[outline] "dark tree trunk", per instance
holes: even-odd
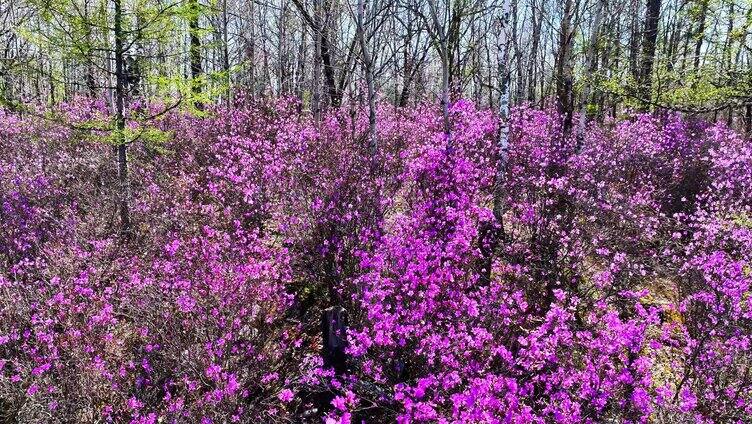
[[[189,6],[190,8],[189,29],[190,35],[190,53],[191,87],[194,96],[200,96],[202,92],[202,85],[201,78],[203,73],[202,66],[200,31],[199,21],[200,13],[200,8],[198,0],[190,0]],[[196,98],[194,105],[197,109],[202,110],[203,106],[202,102]]]
[[[639,52],[641,36],[638,17],[639,11],[639,0],[631,0],[630,15],[631,15],[630,26],[629,53],[629,69],[634,79],[639,81],[640,73],[638,66]]]
[[[314,119],[318,124],[321,120],[321,111],[322,107],[321,94],[321,72],[322,36],[320,28],[322,20],[322,11],[321,0],[314,0],[314,29],[315,33],[314,40],[314,60],[312,96],[312,106]]]
[[[538,54],[541,36],[543,17],[545,5],[545,0],[543,0],[540,5],[540,10],[536,10],[536,2],[533,2],[532,11],[533,31],[531,48],[529,54],[529,67],[531,71],[530,81],[528,83],[528,101],[532,102],[536,102],[536,94],[538,70]]]
[[[647,0],[647,7],[645,15],[644,34],[642,53],[642,61],[640,67],[640,77],[638,81],[638,85],[641,98],[649,103],[651,99],[652,77],[652,73],[655,55],[661,4],[661,0]]]
[[[364,26],[365,18],[365,0],[358,0],[357,23],[357,35],[360,46],[367,87],[368,104],[369,114],[369,148],[372,158],[376,156],[378,143],[377,139],[375,89],[373,63]]]
[[[708,4],[708,0],[701,0],[701,6],[700,12],[697,31],[695,35],[696,39],[695,51],[694,58],[694,71],[697,72],[699,71],[700,61],[706,23],[706,19]]]
[[[559,111],[563,116],[563,128],[566,135],[572,130],[573,109],[574,107],[573,96],[573,72],[572,53],[574,37],[574,30],[572,24],[572,20],[574,12],[573,8],[574,4],[573,0],[565,0],[562,20],[561,25],[557,65],[557,79],[556,92],[557,104]]]
[[[88,95],[92,97],[96,97],[96,81],[94,73],[93,59],[90,53],[85,59],[86,61],[86,83]],[[84,23],[86,30],[85,35],[86,39],[87,49],[90,49],[92,45],[92,27],[89,16],[89,2],[88,0],[83,3]]]
[[[124,37],[122,25],[122,7],[121,0],[114,0],[114,50],[116,83],[115,90],[115,127],[118,168],[118,189],[120,224],[120,230],[123,235],[129,235],[131,230],[131,223],[129,210],[130,194],[130,188],[128,172],[127,147],[124,131],[125,127],[125,119],[124,112],[126,76],[124,70],[125,55],[124,46]]]

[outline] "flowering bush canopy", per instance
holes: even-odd
[[[378,111],[378,153],[368,149],[368,114],[332,111],[318,123],[300,113],[296,100],[246,101],[196,117],[175,111],[160,117],[151,130],[170,136],[159,142],[146,137],[130,144],[133,237],[123,238],[117,232],[117,171],[106,135],[74,125],[108,118],[104,104],[82,100],[59,107],[54,121],[0,111],[0,418],[17,422],[219,423],[232,422],[437,422],[442,423],[751,422],[752,408],[752,144],[724,126],[685,119],[676,114],[644,115],[589,126],[580,150],[554,110],[519,107],[510,115],[510,150],[503,177],[497,181],[497,117],[465,100],[451,105],[452,149],[447,149],[442,118],[434,104],[398,109],[383,104]],[[332,305],[347,311],[345,366],[337,370],[322,361],[321,314]],[[500,221],[492,213],[494,200],[503,202],[505,213]],[[493,199],[496,184],[503,184],[503,199]]]

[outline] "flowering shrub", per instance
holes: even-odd
[[[104,133],[83,129],[107,118],[103,104],[81,100],[50,111],[48,120],[0,113],[0,418],[20,422],[493,422],[746,422],[752,420],[752,194],[752,146],[725,126],[689,120],[674,114],[645,115],[589,127],[581,150],[553,110],[515,109],[510,118],[510,147],[501,199],[494,199],[497,123],[494,115],[462,100],[450,107],[453,148],[447,150],[442,118],[434,104],[399,110],[385,105],[378,108],[378,153],[368,151],[367,115],[344,109],[326,114],[318,124],[302,113],[296,100],[280,99],[263,103],[244,101],[197,117],[173,111],[150,123],[128,122],[135,135],[149,126],[168,140],[140,138],[129,145],[134,232],[130,239],[118,236],[115,158]],[[334,369],[322,361],[321,314],[329,306],[347,311],[345,363]],[[491,213],[495,201],[504,203],[501,223]]]

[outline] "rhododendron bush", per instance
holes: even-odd
[[[504,177],[496,181],[498,119],[464,100],[451,106],[451,148],[447,140],[438,106],[427,104],[401,109],[379,107],[377,153],[368,148],[368,114],[344,108],[313,122],[294,100],[245,101],[198,116],[172,110],[147,125],[163,137],[141,137],[130,144],[132,232],[127,238],[118,232],[116,159],[105,134],[84,125],[108,118],[104,105],[83,100],[55,109],[54,119],[0,112],[0,416],[11,422],[329,422],[520,422],[751,422],[752,410],[752,144],[728,128],[671,114],[637,115],[589,126],[580,149],[574,135],[565,134],[559,116],[551,109],[516,108],[509,119],[510,144]],[[336,367],[322,356],[322,311],[341,307],[346,314],[344,361]],[[501,220],[491,213],[495,202],[504,204]],[[147,124],[129,122],[134,133]]]

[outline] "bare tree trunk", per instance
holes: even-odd
[[[564,116],[563,127],[565,134],[570,132],[572,128],[573,110],[574,106],[573,97],[573,65],[572,54],[575,30],[572,25],[572,21],[574,13],[574,4],[573,0],[565,0],[560,32],[560,36],[556,74],[557,78],[556,90],[557,92],[557,103],[559,111]]]
[[[726,33],[726,38],[724,41],[722,52],[722,65],[725,72],[730,73],[735,71],[735,67],[733,62],[731,53],[734,42],[733,40],[735,9],[735,2],[731,1],[729,5],[728,17]],[[734,115],[734,107],[730,104],[727,110],[727,116],[726,123],[729,128],[733,127]]]
[[[667,58],[666,62],[668,71],[671,71],[675,68],[675,61],[678,52],[681,26],[681,18],[677,16],[671,29],[671,33],[667,43],[666,50]]]
[[[401,107],[407,106],[411,92],[411,88],[413,76],[413,69],[414,59],[411,54],[412,48],[412,41],[413,31],[412,20],[408,20],[406,24],[406,32],[404,44],[403,69],[403,83],[398,105]]]
[[[322,36],[320,28],[322,19],[321,16],[321,0],[314,0],[314,23],[313,28],[315,32],[315,51],[313,75],[312,100],[312,110],[315,122],[318,124],[321,120],[321,58],[322,50],[321,46],[322,42]]]
[[[513,43],[514,51],[516,74],[515,94],[512,101],[518,103],[523,100],[525,89],[525,73],[523,67],[522,52],[518,40],[518,35],[517,31],[518,25],[518,2],[515,0],[510,7],[510,12],[512,20],[511,27],[511,36],[507,37],[509,42]]]
[[[685,35],[683,40],[682,51],[682,58],[680,66],[680,75],[682,76],[686,73],[689,53],[689,48],[690,42],[694,33],[690,27],[685,31]]]
[[[629,53],[629,68],[633,77],[637,82],[640,78],[640,71],[638,65],[640,42],[641,37],[640,34],[640,30],[638,18],[639,10],[639,0],[631,0],[630,9],[630,17],[631,15],[630,26]]]
[[[651,98],[652,72],[655,55],[657,35],[661,4],[661,0],[647,0],[647,7],[645,17],[645,27],[643,43],[642,62],[640,66],[640,76],[638,85],[642,99],[649,101]]]
[[[440,100],[442,111],[444,131],[446,146],[448,152],[452,152],[451,126],[449,116],[450,87],[451,73],[451,65],[447,29],[444,23],[440,22],[438,12],[438,7],[435,0],[428,0],[428,4],[434,28],[435,35],[434,35],[436,47],[440,57],[442,70],[441,96]]]
[[[90,53],[85,59],[86,61],[86,83],[88,91],[88,95],[92,97],[96,96],[96,80],[94,74],[93,58]],[[89,1],[85,0],[83,5],[84,21],[84,25],[86,25],[86,39],[87,51],[92,47],[92,40],[91,33],[92,27],[89,16]]]
[[[501,226],[505,207],[504,177],[508,157],[509,143],[509,127],[508,123],[510,98],[509,91],[509,46],[510,42],[509,31],[510,0],[503,0],[501,15],[501,31],[498,48],[499,95],[499,125],[497,146],[498,152],[498,158],[495,179],[493,198],[493,213],[497,223]]]
[[[119,188],[118,193],[121,234],[128,236],[131,231],[131,223],[129,210],[130,196],[130,186],[128,173],[127,148],[124,131],[125,127],[124,104],[125,98],[124,47],[124,37],[122,25],[122,7],[121,0],[114,0],[114,51],[116,84],[115,85],[115,127],[118,164],[118,178]]]
[[[427,45],[421,51],[420,46],[420,33],[416,31],[413,21],[408,19],[406,23],[406,31],[404,45],[405,50],[403,60],[403,86],[400,94],[399,105],[403,107],[407,105],[414,91],[416,77],[421,70],[421,67],[424,62],[429,50]],[[413,40],[417,41],[415,47],[413,47]],[[414,4],[414,0],[410,0],[410,5]]]
[[[54,66],[51,60],[49,66],[48,82],[49,86],[50,98],[50,104],[52,105],[56,104],[56,88],[54,78]]]
[[[190,15],[189,18],[190,48],[189,52],[190,56],[191,84],[192,94],[198,98],[202,92],[202,85],[201,78],[203,73],[202,66],[200,31],[199,21],[200,13],[200,6],[197,0],[189,0]],[[203,103],[197,98],[194,102],[194,106],[199,110],[203,110]]]
[[[229,53],[228,21],[227,0],[222,0],[222,57],[223,71],[225,74],[226,83],[227,87],[226,104],[228,108],[232,106],[233,102],[233,97],[232,78],[230,74]]]
[[[447,58],[449,66],[448,80],[449,92],[451,101],[456,100],[457,94],[462,92],[463,83],[461,74],[460,39],[460,28],[462,15],[461,11],[462,1],[449,2],[453,5],[453,11],[449,20],[449,25],[444,32],[447,41],[446,45],[447,49]]]
[[[329,11],[328,0],[318,0],[319,2],[323,1],[324,8],[322,9],[324,19],[320,21],[319,31],[321,35],[320,49],[320,56],[323,66],[324,81],[326,85],[327,89],[329,105],[335,108],[339,108],[342,100],[340,91],[336,82],[335,71],[332,55],[333,51],[331,46],[329,26],[331,22]]]
[[[706,19],[708,4],[708,0],[701,0],[699,19],[698,23],[698,27],[697,31],[695,35],[696,41],[694,59],[694,69],[695,73],[699,72],[701,53],[705,30],[706,23]]]
[[[542,30],[542,25],[544,18],[544,12],[546,4],[545,0],[542,0],[540,4],[540,10],[536,10],[536,1],[534,0],[532,6],[532,14],[533,26],[532,43],[529,55],[528,67],[531,69],[531,78],[528,87],[528,101],[532,102],[536,102],[536,96],[538,69],[538,54]]]
[[[283,3],[281,8],[277,25],[277,35],[278,47],[277,51],[278,65],[277,69],[279,92],[282,95],[288,95],[290,92],[290,80],[289,60],[287,43],[288,39],[287,10],[287,3]]]
[[[617,73],[620,66],[621,44],[618,37],[621,29],[618,17],[615,19],[616,23],[613,34],[614,39],[612,44],[614,49],[613,58],[613,63],[609,63],[606,68],[609,69],[609,77],[613,76],[615,71]],[[608,95],[610,102],[610,115],[612,118],[616,118],[618,107],[619,97],[615,95]],[[604,55],[604,60],[608,60],[609,55]]]
[[[449,115],[450,83],[450,66],[448,54],[449,54],[446,44],[442,49],[441,54],[442,75],[441,98],[442,116],[443,118],[444,132],[446,139],[448,150],[451,150],[451,127]]]
[[[307,46],[306,36],[306,32],[303,28],[301,31],[301,38],[298,49],[297,58],[296,92],[297,97],[302,100],[305,81],[305,77],[306,67],[305,69]]]
[[[310,16],[301,0],[292,0],[296,7],[302,15],[303,19],[315,34],[317,55],[316,53],[314,72],[316,64],[320,63],[323,70],[323,77],[327,90],[329,104],[335,108],[339,108],[342,100],[342,92],[335,76],[335,69],[332,56],[333,52],[331,44],[329,26],[332,20],[329,15],[329,11],[328,0],[314,0],[314,17]],[[345,82],[349,69],[343,69],[341,76],[340,82]],[[321,97],[319,94],[319,108],[321,101]],[[349,68],[350,62],[345,65]]]
[[[722,53],[723,66],[727,71],[732,69],[734,64],[733,63],[731,54],[734,41],[733,42],[734,30],[735,2],[731,1],[729,4],[728,19],[727,23],[726,36],[723,46]]]
[[[491,54],[491,48],[486,48],[486,63],[488,64],[488,68],[486,78],[487,82],[486,83],[489,88],[488,93],[488,103],[490,109],[495,109],[496,104],[495,101],[494,90],[490,88],[493,87],[493,67],[489,65],[492,63]]]
[[[597,0],[596,7],[594,14],[593,26],[586,54],[586,78],[594,79],[598,66],[598,43],[602,18],[607,0]],[[579,121],[576,136],[577,144],[576,149],[579,153],[582,147],[586,125],[592,117],[592,111],[589,110],[591,93],[593,82],[585,80],[581,101]]]
[[[372,158],[376,156],[378,143],[377,137],[376,114],[376,107],[373,62],[365,33],[364,24],[364,16],[365,0],[358,0],[357,21],[357,36],[359,41],[366,80],[369,112],[369,148]],[[376,10],[378,0],[374,0],[373,10]]]

